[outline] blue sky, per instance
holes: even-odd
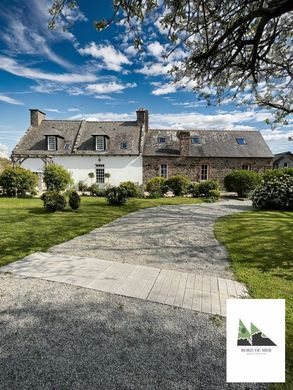
[[[288,142],[288,136],[293,136],[293,125],[280,127],[272,131],[263,121],[271,115],[267,111],[227,102],[221,106],[207,107],[205,102],[198,98],[193,91],[190,83],[173,84],[167,72],[175,64],[184,58],[185,53],[179,48],[168,60],[162,60],[162,53],[169,49],[159,21],[147,23],[142,32],[146,50],[139,55],[133,47],[133,38],[123,25],[113,26],[100,33],[93,28],[93,21],[109,17],[111,13],[111,0],[80,0],[81,11],[67,12],[67,19],[76,22],[68,32],[64,32],[61,27],[52,32],[46,27],[49,19],[48,9],[52,2],[48,0],[2,0],[0,12],[1,25],[0,40],[0,156],[8,155],[29,125],[29,108],[38,108],[46,112],[48,119],[122,120],[135,118],[135,110],[140,107],[148,108],[150,112],[150,126],[155,128],[202,129],[260,129],[273,152],[293,151],[293,142]]]

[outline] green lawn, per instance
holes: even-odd
[[[218,220],[215,226],[216,237],[225,245],[228,250],[232,268],[238,280],[244,282],[248,287],[250,294],[253,298],[286,298],[286,348],[287,366],[286,385],[274,385],[273,388],[293,388],[293,271],[293,212],[260,211],[258,212],[246,212],[223,217]]]
[[[120,207],[109,206],[104,198],[83,197],[80,209],[75,212],[68,210],[64,212],[52,213],[47,213],[43,207],[43,202],[39,199],[22,199],[0,198],[0,266],[19,259],[27,255],[36,251],[45,251],[50,247],[86,233],[94,229],[112,221],[117,218],[139,209],[161,205],[188,204],[192,204],[202,202],[198,199],[178,197],[174,198],[148,199],[129,199],[126,204]]]

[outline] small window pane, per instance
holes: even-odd
[[[105,180],[105,169],[104,164],[97,164],[96,167],[96,183],[99,184],[104,184]]]
[[[65,143],[64,146],[64,150],[69,150],[70,147],[70,143]]]
[[[105,150],[105,140],[104,136],[96,136],[96,150],[103,151]]]
[[[128,143],[124,141],[122,143],[121,141],[120,148],[123,149],[128,149]]]
[[[201,164],[201,174],[200,179],[203,180],[208,180],[208,168],[209,168],[207,164],[203,164],[202,166]]]
[[[48,136],[47,143],[48,141],[48,150],[56,150],[56,136]]]
[[[161,164],[160,167],[160,176],[166,178],[168,177],[168,168],[167,164]]]
[[[288,167],[288,163],[286,161],[284,164],[285,169],[286,168]]]
[[[194,144],[200,144],[201,142],[200,143],[200,138],[198,137],[192,137],[191,139],[191,143]]]
[[[246,144],[246,140],[243,138],[236,138],[238,144],[241,145],[245,145]]]
[[[166,138],[164,137],[159,137],[159,143],[161,144],[166,143]]]
[[[250,165],[248,164],[243,164],[242,167],[243,170],[250,170]]]

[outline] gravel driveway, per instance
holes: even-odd
[[[229,269],[229,265],[225,248],[218,243],[213,234],[213,224],[218,217],[231,213],[250,209],[250,202],[231,199],[222,201],[221,203],[192,205],[163,206],[141,210],[130,214],[100,228],[96,229],[88,234],[77,237],[65,243],[50,248],[50,253],[94,257],[101,259],[146,265],[167,269],[175,269],[179,271],[203,273],[228,279],[233,279],[233,274]]]
[[[0,274],[0,390],[97,390],[119,390],[123,389],[144,390],[239,389],[267,389],[266,385],[241,384],[225,385],[225,324],[208,315],[148,302],[58,283]]]

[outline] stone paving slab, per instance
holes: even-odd
[[[245,286],[235,281],[218,277],[158,268],[118,262],[101,260],[94,258],[60,255],[49,253],[35,253],[19,261],[0,268],[0,272],[8,272],[18,275],[37,278],[80,286],[105,292],[136,298],[196,311],[226,316],[226,298],[242,298],[248,296]]]

